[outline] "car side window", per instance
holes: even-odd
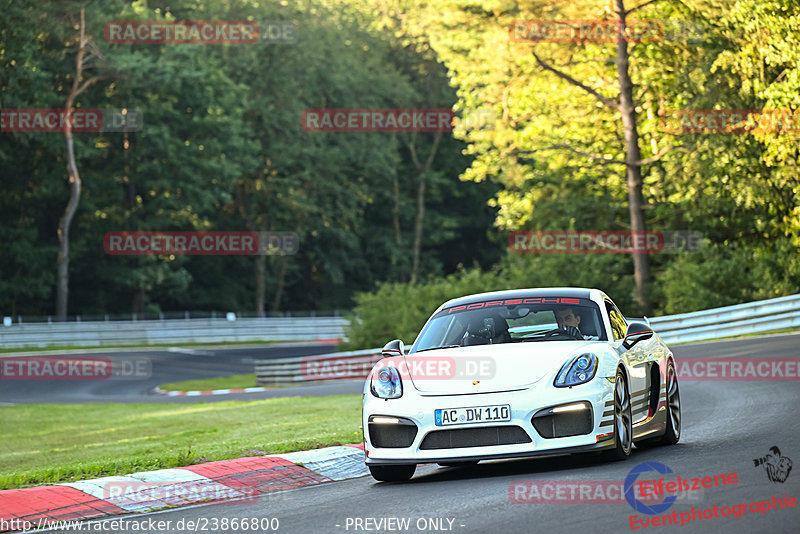
[[[611,327],[615,340],[623,339],[625,337],[627,325],[623,316],[611,302],[607,301],[605,303],[610,321]]]

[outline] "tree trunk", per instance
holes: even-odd
[[[285,283],[285,276],[288,264],[288,256],[285,255],[280,257],[280,267],[276,287],[276,291],[273,299],[272,308],[272,312],[278,312],[280,308],[280,304]]]
[[[426,188],[425,175],[424,173],[419,176],[418,182],[416,204],[416,213],[412,248],[413,252],[411,283],[415,283],[419,273],[422,234],[425,211],[425,192]]]
[[[69,176],[70,190],[70,198],[64,213],[59,222],[58,231],[59,242],[56,316],[56,321],[65,321],[67,317],[69,284],[69,230],[80,200],[81,190],[81,180],[76,165],[72,133],[69,125],[66,125],[64,135],[65,135],[68,164],[67,168]],[[71,96],[67,104],[67,109],[71,109]]]
[[[412,160],[419,172],[418,176],[418,180],[416,204],[416,213],[412,246],[412,260],[411,283],[415,284],[419,275],[422,237],[424,227],[425,205],[426,180],[434,159],[443,133],[440,131],[436,133],[429,155],[424,164],[420,164],[416,152],[415,143],[415,136],[412,136],[409,146]]]
[[[255,297],[255,305],[257,317],[265,317],[266,295],[266,279],[267,257],[265,251],[259,251],[255,263],[255,282],[256,286]],[[266,236],[270,225],[270,218],[268,213],[262,213],[258,224],[259,236],[259,240],[262,236]],[[247,221],[248,228],[252,231],[255,226],[252,222]]]
[[[629,71],[629,53],[627,39],[623,37],[626,24],[626,16],[624,0],[615,0],[615,9],[620,29],[617,42],[617,72],[620,89],[620,110],[623,122],[626,157],[626,173],[631,230],[635,233],[646,231],[645,219],[643,211],[644,203],[642,188],[641,157],[632,82]],[[642,313],[646,315],[652,315],[652,305],[649,292],[649,256],[645,253],[633,253],[634,277],[636,288],[636,299]]]
[[[391,248],[389,256],[393,269],[392,276],[395,281],[400,282],[405,281],[405,276],[404,267],[405,263],[402,259],[403,254],[401,222],[401,196],[397,165],[393,167],[392,184],[392,207],[391,212],[395,246]],[[397,136],[392,136],[392,146],[393,152],[398,153],[398,140]]]
[[[75,158],[74,145],[70,121],[66,120],[64,132],[67,158],[67,166],[70,188],[70,197],[64,213],[60,220],[57,232],[59,243],[59,248],[57,260],[57,288],[56,321],[66,321],[68,309],[69,279],[69,264],[70,260],[69,251],[70,238],[69,234],[71,225],[79,204],[82,185]],[[84,58],[87,48],[87,41],[85,37],[85,16],[83,8],[80,13],[80,37],[76,60],[75,74],[70,92],[66,100],[66,113],[70,113],[78,96],[90,86],[98,81],[102,77],[95,76],[80,85],[84,64]]]
[[[647,0],[626,13],[624,0],[612,0],[612,6],[619,23],[616,56],[617,73],[620,92],[619,102],[603,95],[595,89],[577,80],[568,74],[554,67],[539,57],[534,49],[532,54],[540,66],[565,81],[595,97],[599,102],[619,113],[623,121],[625,150],[626,156],[625,161],[608,160],[603,156],[584,152],[562,143],[549,148],[565,148],[575,153],[604,164],[624,164],[626,168],[626,180],[631,228],[632,232],[641,232],[646,230],[644,214],[644,202],[642,190],[642,166],[657,161],[673,147],[666,147],[650,158],[642,160],[639,145],[639,135],[637,129],[635,104],[633,94],[633,85],[629,71],[629,53],[624,30],[628,13],[651,3]],[[645,253],[633,254],[636,299],[642,313],[651,315],[652,311],[649,289],[649,258]]]
[[[266,281],[266,271],[267,258],[265,254],[260,254],[256,257],[255,266],[255,283],[256,287],[255,294],[255,309],[258,317],[265,317],[265,303]]]
[[[400,223],[400,194],[399,181],[396,170],[393,175],[393,204],[392,213],[393,223],[395,242],[398,247],[402,244],[402,237]],[[396,257],[392,255],[393,261],[396,261]]]
[[[143,286],[138,288],[133,300],[132,313],[136,314],[140,318],[144,318],[144,314],[146,309],[147,299],[147,292]]]

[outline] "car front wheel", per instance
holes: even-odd
[[[681,416],[680,395],[677,376],[674,365],[670,360],[667,371],[666,388],[666,409],[667,413],[666,422],[666,430],[664,435],[661,439],[661,443],[667,445],[672,445],[679,441],[681,433]]]
[[[416,468],[415,464],[409,465],[387,466],[368,466],[371,474],[375,480],[385,482],[398,482],[410,480],[414,475]]]
[[[614,395],[614,448],[608,451],[606,455],[609,460],[623,460],[628,458],[631,453],[632,447],[632,421],[630,396],[625,377],[622,370],[618,370],[615,378]]]

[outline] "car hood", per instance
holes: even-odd
[[[423,394],[440,395],[486,393],[523,389],[558,371],[570,356],[579,352],[597,349],[597,342],[585,341],[545,341],[541,342],[525,342],[440,349],[410,354],[404,357],[406,372],[410,377],[415,388]]]

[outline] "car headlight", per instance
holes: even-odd
[[[372,374],[370,388],[373,395],[379,398],[386,399],[392,399],[402,397],[402,382],[397,368],[393,366],[383,366],[376,369]]]
[[[554,382],[554,387],[567,387],[582,384],[588,382],[595,376],[598,365],[598,360],[596,355],[589,353],[584,353],[573,358],[564,365],[559,372]]]

